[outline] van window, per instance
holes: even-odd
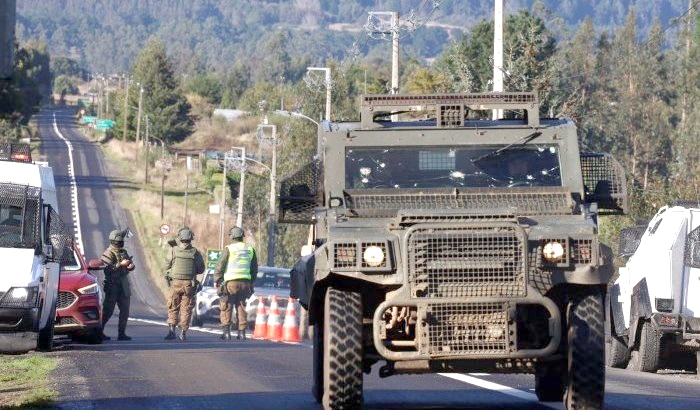
[[[684,261],[686,265],[692,267],[696,268],[700,268],[700,226],[691,231],[688,235],[686,239]]]

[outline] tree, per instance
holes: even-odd
[[[172,64],[167,55],[161,39],[155,38],[148,43],[135,62],[133,71],[135,81],[140,84],[144,91],[142,105],[144,115],[148,115],[149,121],[150,133],[166,141],[173,142],[180,141],[192,133],[193,121],[189,115],[190,107],[185,97],[180,91],[173,73]],[[134,97],[138,102],[138,94]]]

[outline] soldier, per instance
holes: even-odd
[[[189,326],[193,307],[198,286],[197,276],[205,271],[205,263],[199,250],[192,246],[191,241],[195,238],[190,228],[184,227],[178,231],[179,244],[171,248],[170,257],[166,265],[166,279],[171,290],[170,297],[168,301],[168,315],[167,322],[169,326],[169,331],[165,338],[167,340],[175,339],[175,328],[179,318],[179,331],[177,338],[182,341],[186,341],[186,332]]]
[[[253,247],[243,242],[244,232],[241,227],[235,227],[230,230],[229,235],[233,242],[225,247],[214,274],[214,279],[219,290],[220,300],[220,320],[223,332],[220,339],[231,340],[230,330],[233,306],[237,309],[238,329],[237,339],[246,340],[247,314],[245,307],[246,299],[253,294],[253,285],[252,280],[257,270],[257,257]]]
[[[114,230],[109,234],[110,245],[101,256],[101,260],[105,263],[104,272],[105,279],[103,284],[105,296],[103,303],[103,310],[102,329],[110,318],[114,310],[115,304],[119,307],[118,340],[131,340],[131,338],[124,333],[129,315],[130,297],[131,293],[128,275],[135,267],[132,258],[124,248],[124,240],[128,233],[128,229],[124,230]],[[101,337],[105,340],[111,339],[102,332]]]

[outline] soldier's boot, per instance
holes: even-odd
[[[176,326],[174,325],[169,325],[169,330],[167,335],[166,335],[164,339],[167,340],[171,340],[175,339],[175,330]]]
[[[185,341],[186,339],[186,330],[181,328],[178,334],[178,339],[181,341]]]
[[[237,339],[240,340],[245,340],[246,338],[246,329],[242,329],[241,331],[239,328],[237,335]]]
[[[222,326],[222,335],[219,337],[223,340],[225,340],[227,341],[231,339],[230,329],[230,325],[226,325],[228,326]]]

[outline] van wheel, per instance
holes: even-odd
[[[325,297],[323,335],[323,406],[327,409],[358,409],[362,407],[363,380],[362,320],[363,316],[361,294],[354,292],[347,292],[329,288]]]
[[[313,357],[312,380],[312,394],[317,403],[322,403],[323,395],[324,378],[323,377],[323,327],[318,323],[313,326]]]
[[[579,288],[570,290],[570,298],[567,315],[568,367],[568,383],[564,399],[566,409],[601,409],[603,404],[605,379],[605,324],[603,296],[602,290],[598,288]]]
[[[659,366],[660,349],[661,339],[659,333],[650,320],[645,320],[641,325],[639,333],[639,346],[638,350],[633,350],[627,368],[634,371],[651,372],[656,372]]]
[[[49,315],[46,325],[41,329],[39,331],[37,343],[37,350],[46,352],[52,350],[53,346],[54,328],[56,312],[56,308],[54,304]]]

